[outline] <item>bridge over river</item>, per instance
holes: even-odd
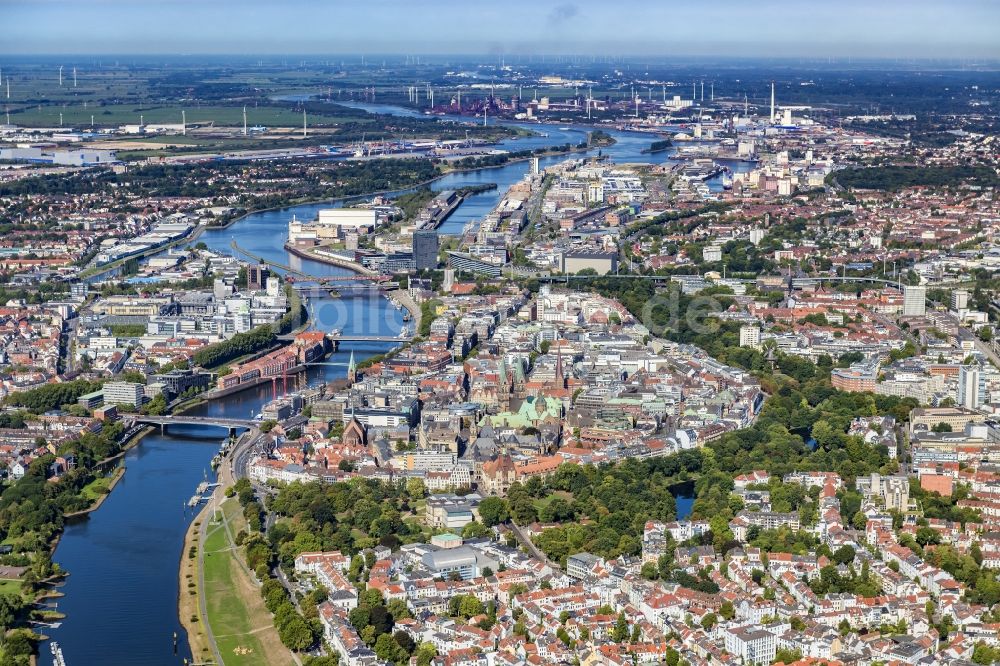
[[[387,291],[396,289],[397,285],[388,275],[373,274],[317,276],[306,273],[287,264],[281,263],[255,254],[241,247],[234,240],[229,244],[233,250],[259,263],[278,269],[295,278],[322,285],[334,294],[340,289],[357,290],[374,290]]]
[[[248,418],[229,418],[218,416],[197,416],[182,414],[157,416],[136,414],[129,414],[125,419],[135,424],[158,425],[162,428],[171,425],[212,426],[227,429],[230,434],[234,434],[236,430],[254,427],[258,422]]]

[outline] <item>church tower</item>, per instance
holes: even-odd
[[[559,388],[565,388],[566,384],[564,376],[563,365],[561,351],[561,345],[557,350],[557,355],[555,369],[554,383]]]
[[[526,380],[523,363],[519,357],[514,360],[513,379],[513,396],[518,400],[522,400],[527,396]]]
[[[497,398],[498,405],[500,412],[505,412],[510,410],[511,393],[511,380],[508,374],[505,360],[501,357],[498,367]]]
[[[352,349],[350,356],[348,366],[347,375],[347,379],[350,384],[353,384],[357,382],[357,369],[355,361],[354,353]]]

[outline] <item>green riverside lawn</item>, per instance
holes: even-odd
[[[282,645],[273,626],[273,618],[264,605],[255,581],[242,568],[236,547],[230,542],[225,525],[221,522],[211,521],[204,544],[204,573],[208,620],[220,652],[227,666],[250,666],[293,663],[289,653]],[[240,506],[234,498],[221,504],[234,536],[242,519]]]

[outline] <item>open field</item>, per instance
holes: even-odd
[[[100,477],[88,484],[81,490],[81,494],[90,501],[95,501],[106,494],[107,494],[110,483],[110,479],[104,477]]]
[[[181,124],[183,109],[188,125],[213,123],[220,126],[243,127],[242,106],[213,106],[190,104],[102,104],[74,102],[62,104],[39,104],[28,106],[10,106],[10,122],[29,127],[58,127],[62,116],[62,127],[89,129],[93,118],[95,128],[144,123],[151,124]],[[302,114],[289,106],[256,106],[249,104],[247,110],[247,122],[249,126],[280,127],[302,127]],[[343,116],[312,113],[308,117],[308,125],[327,126],[346,120]]]
[[[5,594],[9,594],[20,595],[22,588],[22,581],[14,579],[0,579],[0,595]]]
[[[265,607],[256,583],[242,567],[236,547],[231,543],[225,524],[221,521],[209,525],[204,545],[204,571],[208,618],[220,652],[227,665],[249,666],[293,663],[291,655],[282,645],[272,622],[272,617]],[[229,526],[234,533],[238,529],[235,516],[242,518],[238,502],[231,498],[221,505],[227,520],[233,519],[234,523]]]
[[[555,491],[543,497],[533,500],[533,503],[536,509],[541,509],[547,506],[558,497],[568,502],[573,499],[573,494],[565,491]]]

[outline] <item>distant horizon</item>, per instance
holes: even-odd
[[[163,0],[154,4],[133,0],[0,0],[8,29],[0,53],[9,56],[94,56],[98,55],[312,57],[339,54],[438,57],[499,57],[503,55],[634,57],[919,60],[1000,60],[1000,3],[983,0],[881,0],[843,0],[838,4],[791,4],[781,0],[761,0],[751,5],[733,0],[717,0],[713,5],[660,3],[620,0],[612,7],[596,0],[511,0],[494,4],[445,0],[383,0],[324,2],[317,0]]]
[[[279,64],[273,60],[295,58],[311,65],[324,60],[338,60],[357,65],[362,57],[372,59],[365,64],[373,66],[380,64],[379,59],[393,58],[396,65],[400,59],[417,57],[429,60],[418,64],[437,64],[445,60],[487,62],[498,62],[503,56],[506,65],[548,63],[550,58],[553,64],[613,64],[618,61],[632,64],[667,64],[670,59],[698,62],[712,60],[742,63],[788,63],[799,61],[816,64],[839,65],[878,63],[955,63],[1000,64],[1000,55],[991,57],[953,56],[867,56],[863,57],[791,55],[781,56],[746,56],[722,54],[651,54],[631,53],[609,54],[575,53],[505,53],[500,55],[483,53],[341,52],[318,53],[273,52],[261,53],[185,52],[181,53],[159,52],[59,52],[11,53],[0,50],[0,58],[4,62],[75,58],[91,60],[115,58],[150,59],[187,59],[202,58],[208,60],[240,59],[245,60],[263,60],[263,66]],[[288,62],[288,66],[300,64]]]

